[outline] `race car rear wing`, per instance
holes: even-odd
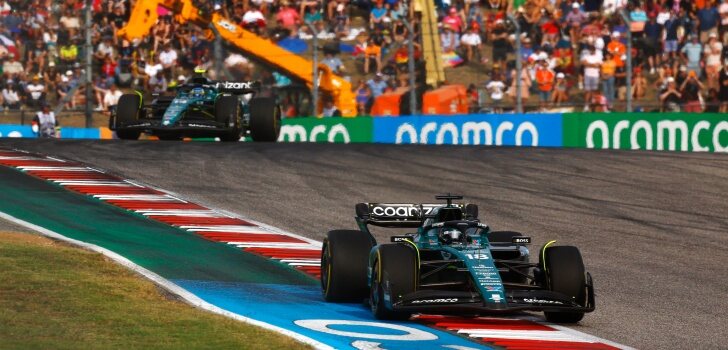
[[[402,204],[380,203],[358,203],[355,207],[358,221],[363,224],[370,224],[381,227],[404,228],[416,228],[422,225],[423,221],[430,216],[433,209],[446,206],[444,203],[430,204]],[[459,208],[465,212],[474,209],[475,217],[477,217],[477,206],[470,204],[466,205],[452,202],[451,206]]]

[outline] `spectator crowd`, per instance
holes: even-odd
[[[577,105],[585,110],[608,111],[617,108],[630,92],[637,106],[665,111],[728,111],[728,2],[724,0],[576,0],[435,0],[440,35],[438,45],[452,70],[487,72],[457,83],[471,84],[473,110],[512,110],[518,79],[521,83],[521,95],[537,109]],[[219,11],[236,23],[274,41],[316,38],[339,44],[324,52],[323,61],[333,72],[353,81],[359,114],[367,114],[374,98],[386,92],[408,87],[408,41],[413,37],[419,84],[424,81],[420,4],[406,0],[220,0],[195,2],[205,11]],[[0,0],[0,67],[2,71],[0,105],[4,109],[31,108],[38,111],[46,104],[63,104],[70,109],[86,104],[84,0]],[[92,104],[98,111],[107,111],[118,102],[122,90],[134,88],[161,93],[185,80],[195,67],[213,67],[213,44],[202,29],[192,24],[178,24],[168,9],[158,8],[159,19],[148,37],[130,43],[116,35],[128,19],[135,0],[93,0],[92,5],[91,48],[93,76]],[[292,84],[288,76],[255,68],[249,59],[234,51],[226,51],[223,64],[238,79],[259,79],[271,87]],[[627,90],[627,39],[632,37],[631,86]],[[521,42],[522,72],[515,72],[516,43]],[[521,38],[516,38],[513,17],[521,29]]]

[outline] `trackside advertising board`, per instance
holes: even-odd
[[[648,113],[574,113],[567,114],[479,114],[452,116],[425,116],[334,118],[297,118],[284,120],[279,141],[296,142],[334,142],[338,143],[367,142],[397,144],[474,145],[595,148],[602,149],[675,151],[710,152],[728,152],[728,114]]]
[[[563,146],[568,147],[607,149],[638,150],[658,150],[704,152],[728,152],[728,114],[646,113],[617,113],[607,114],[585,113],[563,114]]]
[[[318,142],[341,143],[372,143],[372,118],[364,117],[358,118],[299,118],[283,119],[278,142]]]
[[[474,114],[455,116],[428,116],[386,117],[374,118],[374,142],[382,143],[407,144],[485,145],[512,146],[533,146],[558,147],[562,145],[562,119],[560,114]]]

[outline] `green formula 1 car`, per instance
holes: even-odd
[[[532,239],[516,232],[506,231],[491,231],[487,225],[479,220],[477,205],[451,203],[462,196],[444,195],[435,198],[447,200],[447,204],[396,204],[360,203],[356,205],[356,220],[360,230],[335,230],[328,232],[322,248],[321,283],[325,300],[335,302],[357,302],[367,300],[375,317],[381,319],[407,318],[413,313],[457,314],[468,315],[526,310],[543,311],[547,320],[554,322],[573,323],[582,320],[584,313],[595,310],[594,291],[591,275],[586,272],[579,249],[572,246],[555,246],[553,240],[540,249],[537,262],[530,262],[528,246]],[[378,244],[369,229],[369,225],[393,228],[414,228],[417,232],[391,236],[391,242]]]
[[[109,126],[122,139],[138,139],[142,132],[167,140],[177,140],[186,137],[218,137],[223,141],[238,141],[248,133],[254,141],[276,142],[280,130],[281,110],[274,98],[254,96],[260,90],[260,83],[251,81],[247,82],[211,81],[198,73],[176,89],[175,96],[155,96],[151,102],[147,104],[142,93],[128,94],[122,95],[116,108],[112,111]],[[244,95],[252,94],[253,98],[246,99]]]

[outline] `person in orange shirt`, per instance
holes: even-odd
[[[610,51],[605,54],[605,59],[601,66],[602,94],[606,99],[609,107],[612,107],[616,92],[615,87],[615,76],[617,68],[617,64],[616,60],[614,56]]]
[[[538,65],[536,69],[535,78],[538,86],[540,109],[543,110],[546,106],[550,99],[550,96],[553,89],[554,83],[555,75],[553,71],[549,69],[548,65],[548,61],[544,60],[540,60]]]
[[[619,32],[615,31],[612,34],[612,38],[607,47],[607,52],[611,53],[615,62],[618,67],[623,67],[625,63],[622,58],[626,53],[626,45],[620,41],[621,35]]]
[[[376,73],[381,73],[382,64],[381,61],[381,47],[376,44],[372,38],[369,38],[367,45],[364,50],[365,59],[364,66],[364,73],[368,74],[370,69],[369,67],[374,63],[376,67]]]

